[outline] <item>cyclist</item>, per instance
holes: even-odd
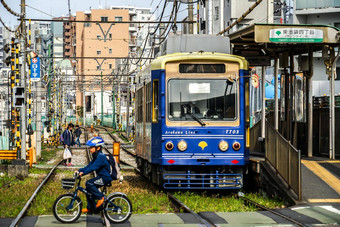
[[[99,191],[98,188],[105,186],[110,184],[112,180],[110,173],[110,166],[109,162],[106,157],[102,152],[102,147],[104,144],[104,140],[100,137],[94,137],[87,141],[86,145],[90,147],[90,151],[93,158],[91,162],[86,166],[84,168],[80,168],[77,172],[81,176],[86,175],[95,171],[96,171],[97,175],[98,176],[86,181],[86,190],[92,194],[92,198],[87,195],[87,208],[81,210],[84,214],[92,211],[101,206],[104,202],[104,194]],[[98,202],[95,204],[95,200]]]

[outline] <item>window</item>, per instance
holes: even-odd
[[[100,65],[97,65],[97,70],[100,70],[101,69]]]
[[[101,17],[101,21],[104,22],[108,22],[108,17]]]
[[[112,33],[109,33],[109,39],[112,40]]]
[[[237,96],[238,91],[237,84],[237,80],[231,81],[227,79],[170,79],[168,83],[167,104],[167,116],[170,121],[206,122],[219,121],[235,121],[238,115]]]
[[[97,39],[100,40],[101,40],[101,36],[99,35],[97,35]]]
[[[122,17],[116,16],[115,19],[115,21],[122,21]]]
[[[112,64],[109,64],[109,69],[112,69]]]
[[[154,80],[153,83],[153,87],[152,104],[152,122],[154,123],[158,123],[159,109],[159,100],[158,96],[159,92],[159,82],[158,80]]]
[[[84,23],[84,27],[91,27],[91,23]]]
[[[219,8],[217,5],[215,8],[215,20],[218,20],[219,18]]]
[[[109,52],[109,54],[112,54],[112,49],[110,47]]]
[[[180,64],[179,67],[179,72],[182,73],[225,73],[225,65],[223,64]]]
[[[97,55],[101,55],[101,51],[99,50],[97,50]]]

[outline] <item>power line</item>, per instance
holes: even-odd
[[[170,23],[174,23],[175,22],[163,21],[93,21],[75,20],[71,20],[53,19],[24,19],[24,21],[28,21],[28,20],[40,22],[61,22],[65,23],[69,22],[74,23],[98,23],[111,24],[109,23],[116,24],[145,24],[143,23],[150,24],[155,24],[162,23],[166,24]],[[176,21],[176,23],[182,24],[197,23],[196,21]]]

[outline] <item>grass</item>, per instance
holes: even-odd
[[[226,194],[226,195],[201,193],[187,192],[177,192],[173,194],[195,212],[211,211],[214,212],[244,212],[255,211],[258,209],[253,206],[245,204],[242,199],[238,198],[235,194]],[[257,193],[247,193],[246,197],[262,205],[266,206],[270,208],[278,208],[283,206],[283,202],[273,199],[266,199]]]
[[[41,156],[38,161],[39,164],[45,164],[50,161],[54,159],[55,158],[57,153],[61,148],[52,148],[45,146],[43,146],[41,152]]]
[[[112,187],[108,188],[108,193],[120,191],[127,194],[133,205],[133,214],[161,213],[171,213],[175,212],[165,193],[161,192],[144,178],[129,171],[123,173],[125,180],[121,183],[114,181]],[[40,184],[49,171],[35,168],[31,168],[29,172],[29,177],[23,180],[19,180],[15,178],[9,178],[6,176],[0,179],[0,213],[1,218],[17,216],[38,185]],[[217,194],[194,192],[175,192],[174,195],[195,212],[209,211],[216,212],[237,212],[256,211],[255,207],[245,205],[242,199],[237,198],[234,194]],[[26,215],[45,215],[52,214],[52,205],[57,197],[68,192],[61,187],[61,178],[72,178],[73,171],[67,170],[58,170],[38,194]],[[270,208],[279,208],[283,206],[283,202],[272,199],[267,199],[256,193],[247,193],[246,197]],[[84,193],[79,194],[86,208],[86,199]],[[82,182],[83,188],[86,180],[91,176],[87,176]]]

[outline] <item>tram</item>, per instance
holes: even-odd
[[[175,53],[162,56],[157,58],[145,69],[136,76],[136,156],[137,166],[141,173],[151,179],[153,183],[160,185],[166,189],[240,189],[243,185],[243,179],[249,160],[249,112],[248,95],[249,87],[248,64],[243,57],[227,54],[208,52],[192,52],[188,53]]]

